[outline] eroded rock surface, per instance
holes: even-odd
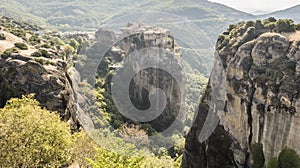
[[[79,126],[78,120],[76,116],[76,110],[73,91],[71,84],[72,83],[67,72],[67,63],[58,57],[54,52],[49,51],[48,58],[30,56],[21,52],[1,55],[0,62],[0,106],[3,107],[8,99],[15,97],[19,97],[33,93],[35,94],[35,98],[39,101],[41,106],[49,110],[58,112],[61,118],[69,123],[72,129],[76,130]]]
[[[223,69],[221,69],[226,75],[226,83],[221,87],[226,88],[225,104],[224,108],[219,114],[220,121],[217,127],[209,138],[205,141],[201,143],[198,139],[202,128],[209,110],[212,108],[212,95],[213,91],[211,81],[209,84],[199,106],[199,113],[192,128],[187,137],[186,144],[186,149],[183,161],[183,167],[211,168],[218,167],[250,167],[252,161],[249,146],[253,143],[262,143],[266,164],[271,157],[277,157],[280,152],[284,147],[288,147],[300,153],[300,73],[299,69],[300,63],[300,41],[286,37],[278,33],[270,33],[265,29],[259,25],[251,27],[244,25],[237,25],[241,27],[225,32],[219,37],[216,48],[217,55],[222,61]]]

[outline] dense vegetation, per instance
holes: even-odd
[[[108,131],[103,130],[95,133],[91,137],[97,137],[99,147],[83,132],[71,134],[69,127],[65,122],[61,121],[56,113],[48,111],[39,107],[39,103],[33,99],[33,94],[20,99],[14,98],[8,101],[6,106],[0,110],[0,152],[0,165],[6,167],[55,167],[66,166],[75,163],[85,167],[89,166],[94,167],[110,167],[112,166],[117,168],[128,167],[178,167],[181,162],[175,162],[168,156],[162,153],[161,155],[156,157],[145,151],[140,151],[136,150],[134,145],[123,141],[121,138],[117,138]]]

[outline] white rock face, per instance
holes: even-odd
[[[251,166],[252,158],[250,151],[250,145],[254,143],[259,143],[263,145],[263,150],[266,164],[273,157],[277,157],[284,147],[288,147],[300,154],[300,63],[300,42],[292,40],[278,33],[265,33],[266,30],[250,28],[243,26],[238,31],[226,32],[220,36],[217,45],[217,50],[218,56],[223,62],[223,70],[226,74],[226,83],[221,87],[226,88],[226,96],[224,100],[226,105],[221,113],[219,125],[210,137],[203,143],[197,141],[197,137],[203,126],[204,121],[212,106],[212,100],[211,96],[214,91],[211,87],[212,83],[210,82],[199,108],[199,113],[191,130],[187,138],[185,155],[183,161],[183,167],[247,167]]]

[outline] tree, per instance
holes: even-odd
[[[255,168],[263,168],[264,166],[265,159],[264,157],[263,148],[262,144],[258,143],[254,143],[250,145],[250,150],[252,155],[253,161],[252,167]]]
[[[283,149],[279,155],[278,160],[280,168],[300,168],[300,160],[299,156],[295,151],[291,149],[290,149],[287,148]]]
[[[33,99],[33,94],[28,96],[22,96],[22,98],[11,98],[3,109],[0,109],[0,161],[0,165],[4,167],[59,167],[67,164],[70,156],[71,134],[69,130],[69,126],[65,123],[61,121],[58,115],[41,108],[36,100]]]

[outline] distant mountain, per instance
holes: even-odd
[[[241,20],[254,18],[253,15],[228,7],[224,5],[203,0],[167,0],[163,1],[159,0],[144,0],[140,1],[132,0],[123,0],[121,1],[107,0],[31,0],[0,0],[0,14],[12,17],[24,21],[32,23],[36,23],[40,25],[44,25],[62,31],[71,31],[78,30],[97,29],[105,23],[108,23],[122,17],[122,19],[116,23],[123,26],[134,19],[130,18],[130,14],[141,12],[158,11],[181,16],[183,20],[191,20],[190,22],[195,24],[211,39],[216,39],[217,35],[225,29],[229,23]],[[158,18],[163,19],[163,16],[157,16],[151,15],[152,17],[145,18],[138,20],[144,22],[150,22]]]
[[[258,10],[253,10],[255,11],[251,11],[248,13],[255,15],[264,15],[272,13],[272,11]]]
[[[292,19],[296,22],[299,23],[300,21],[300,3],[299,5],[283,10],[277,11],[272,13],[259,16],[259,18],[273,17],[285,19]]]

